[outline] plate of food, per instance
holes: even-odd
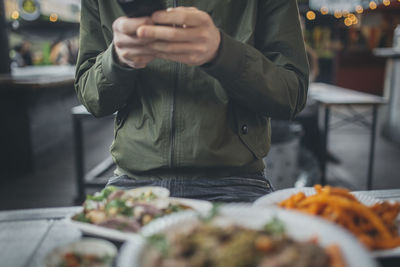
[[[316,218],[277,208],[265,209],[248,205],[225,205],[219,207],[213,216],[199,216],[193,213],[186,213],[176,214],[159,220],[145,227],[142,232],[142,236],[138,236],[123,245],[117,260],[117,267],[182,266],[227,266],[234,267],[244,266],[248,267],[257,266],[285,266],[294,267],[298,266],[333,267],[373,267],[377,266],[376,262],[371,258],[368,251],[351,234],[329,222]]]
[[[104,240],[92,238],[84,238],[82,240],[59,247],[55,249],[47,255],[44,261],[44,266],[49,267],[71,266],[75,266],[77,267],[82,266],[113,267],[114,260],[117,254],[117,249],[115,245],[110,242]]]
[[[68,222],[75,226],[85,233],[118,241],[124,241],[134,237],[141,228],[154,220],[177,212],[190,211],[206,212],[211,209],[212,205],[206,201],[168,197],[170,192],[166,189],[161,187],[151,187],[139,188],[131,190],[121,190],[114,187],[108,187],[93,195],[88,195],[86,200],[83,204],[82,211],[68,218]]]
[[[397,256],[400,255],[400,246],[399,223],[400,203],[396,202],[387,202],[378,200],[362,194],[352,193],[345,189],[327,186],[323,187],[318,185],[313,188],[293,189],[282,190],[263,197],[257,200],[253,205],[259,207],[269,207],[273,206],[317,216],[330,221],[343,227],[352,233],[362,243],[370,250],[375,257]]]
[[[287,199],[293,195],[302,192],[305,196],[309,196],[317,194],[316,188],[319,190],[324,187],[317,185],[314,187],[290,188],[275,191],[256,200],[253,205],[256,206],[269,206],[273,205],[274,206]],[[325,188],[332,188],[337,191],[342,191],[354,195],[357,199],[359,201],[366,205],[373,205],[381,201],[380,200],[362,193],[356,192],[351,192],[346,189],[334,187],[329,187],[329,186]]]

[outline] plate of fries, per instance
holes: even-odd
[[[284,209],[292,210],[320,217],[335,223],[345,228],[358,238],[361,243],[371,251],[373,256],[378,257],[400,256],[400,237],[399,233],[400,225],[399,217],[400,209],[400,203],[394,202],[381,201],[360,193],[352,193],[348,190],[343,188],[316,185],[314,188],[294,188],[277,191],[261,198],[254,202],[254,206],[263,207],[277,206]]]
[[[316,190],[315,187],[304,187],[300,188],[291,188],[279,190],[264,196],[258,199],[254,202],[254,206],[275,206],[293,195],[301,192],[305,194],[306,197],[311,196],[316,194]],[[381,202],[381,201],[373,197],[357,192],[351,192],[344,188],[340,188],[340,190],[343,190],[355,196],[357,199],[359,201],[365,205],[370,206]],[[320,187],[317,184],[316,187]],[[339,188],[335,188],[336,191]]]

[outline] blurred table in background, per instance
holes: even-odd
[[[16,68],[12,69],[11,75],[0,75],[0,81],[1,85],[9,85],[19,89],[26,89],[26,84],[31,88],[39,89],[45,87],[56,86],[60,86],[65,84],[69,84],[74,81],[75,73],[75,67],[67,65],[68,66],[31,66],[20,68]]]
[[[366,119],[366,115],[358,112],[355,110],[349,109],[352,115],[340,114],[341,118],[340,125],[335,125],[338,126],[349,123],[358,123],[363,126],[371,128],[370,149],[369,154],[368,169],[366,182],[368,190],[372,189],[373,168],[375,148],[376,130],[378,111],[378,107],[384,104],[387,102],[385,98],[370,94],[360,92],[332,85],[321,83],[310,83],[309,93],[310,97],[318,103],[325,111],[324,117],[323,148],[323,153],[321,165],[322,171],[321,180],[321,184],[326,184],[326,170],[328,143],[329,131],[331,127],[330,122],[330,117],[331,107],[336,106],[344,106],[348,107],[359,106],[363,106],[372,107],[372,123],[369,123]]]
[[[384,95],[389,101],[387,108],[384,109],[383,124],[383,135],[390,140],[394,141],[400,145],[400,49],[384,48],[374,49],[374,54],[379,57],[387,58],[386,68],[386,72],[384,84]]]
[[[70,109],[77,104],[74,88],[74,76],[75,68],[72,66],[36,66],[32,67],[19,68],[13,69],[11,75],[0,75],[0,120],[2,131],[0,131],[0,144],[2,151],[0,158],[0,174],[9,173],[14,174],[31,172],[34,168],[34,155],[38,153],[43,153],[48,148],[58,142],[63,136],[66,131],[71,131],[68,123],[70,120]]]

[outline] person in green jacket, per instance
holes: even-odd
[[[80,101],[93,115],[99,117],[117,113],[111,153],[116,166],[115,177],[110,179],[109,184],[124,188],[130,188],[147,185],[157,185],[169,188],[173,196],[205,199],[215,201],[253,201],[257,198],[272,191],[271,185],[263,175],[264,165],[262,159],[267,155],[270,145],[270,119],[293,119],[303,108],[307,99],[308,79],[308,67],[296,0],[222,0],[210,1],[182,0],[164,1],[166,10],[154,12],[150,17],[126,18],[116,0],[86,0],[82,2],[80,32],[80,48],[77,65],[75,86]]]

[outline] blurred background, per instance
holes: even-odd
[[[278,189],[296,186],[310,186],[321,181],[322,175],[329,184],[343,186],[353,190],[366,190],[369,171],[372,172],[372,189],[400,188],[400,110],[400,0],[298,0],[300,14],[311,70],[310,78],[311,84],[308,105],[294,122],[273,121],[271,153],[264,160],[267,166],[266,175]],[[113,137],[113,116],[95,120],[78,104],[73,86],[74,78],[74,66],[78,52],[80,0],[2,0],[0,4],[0,119],[1,123],[0,140],[0,209],[15,209],[74,205],[80,202],[86,193],[99,189],[112,174],[113,166],[108,150]],[[373,155],[374,159],[370,161],[373,105],[332,105],[330,109],[330,126],[327,154],[324,149],[326,113],[326,106],[318,97],[320,88],[325,88],[324,94],[331,100],[338,96],[336,89],[349,89],[363,97],[373,96],[386,104],[379,104]]]

